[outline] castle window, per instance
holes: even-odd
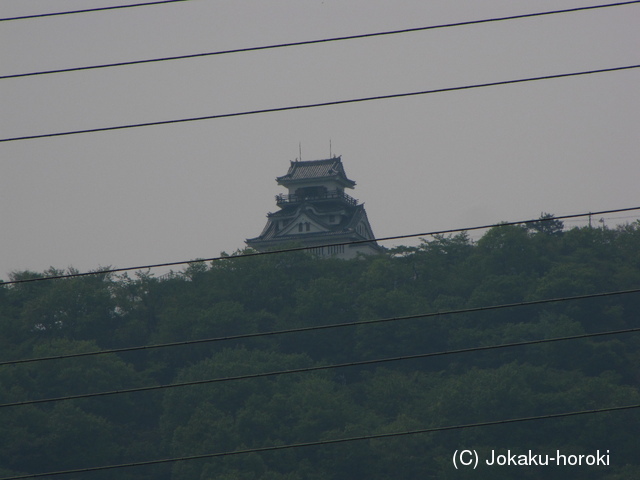
[[[332,246],[328,246],[328,250],[330,255],[333,255],[340,254],[344,253],[344,245],[336,245]]]
[[[302,222],[298,224],[298,231],[301,232],[303,231],[303,226]]]
[[[308,222],[306,222],[306,230],[307,232],[310,231],[310,223]]]

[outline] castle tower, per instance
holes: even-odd
[[[267,214],[267,223],[261,234],[257,237],[246,240],[247,245],[259,251],[272,250],[295,245],[311,247],[314,254],[322,257],[353,258],[360,254],[373,254],[380,253],[381,249],[376,242],[363,205],[344,192],[345,188],[353,189],[356,183],[346,176],[340,156],[328,159],[309,161],[293,161],[286,175],[276,178],[277,183],[287,188],[288,193],[276,195],[276,203],[280,210],[274,213]],[[372,240],[371,242],[346,245],[326,246],[332,244],[361,241]]]

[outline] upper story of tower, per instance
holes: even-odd
[[[285,175],[276,178],[277,183],[287,188],[289,194],[282,194],[275,196],[278,206],[301,203],[307,201],[321,202],[325,200],[342,202],[355,206],[358,201],[343,192],[345,188],[353,189],[356,183],[347,177],[340,157],[334,157],[329,159],[308,161],[292,161],[288,171]]]

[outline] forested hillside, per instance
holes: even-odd
[[[108,274],[6,285],[0,291],[0,478],[201,455],[206,457],[125,468],[74,473],[46,478],[165,480],[387,480],[429,478],[607,479],[611,480],[640,478],[638,447],[640,408],[482,426],[471,424],[640,404],[640,331],[500,348],[475,348],[639,328],[640,293],[631,293],[576,299],[568,298],[640,288],[640,223],[616,227],[562,229],[560,221],[493,227],[474,243],[466,234],[425,239],[419,247],[396,248],[378,256],[349,260],[318,260],[303,252],[226,259],[210,263],[195,263],[178,273],[155,279],[152,273],[134,276]],[[495,452],[587,454],[609,450],[609,466],[478,466],[478,470],[455,470],[451,459],[457,449],[475,449],[483,458]],[[30,401],[154,386],[164,388],[36,403]],[[15,363],[21,360],[125,348],[116,353]],[[44,272],[16,272],[11,280],[65,273],[54,269]],[[264,447],[292,445],[306,442],[327,444],[259,451]],[[410,433],[418,430],[464,425],[468,427],[425,433]],[[175,343],[179,345],[132,350],[128,347]],[[251,450],[242,454],[207,457],[206,454]],[[369,436],[374,437],[335,444],[332,440]],[[224,381],[183,385],[216,378]],[[301,329],[266,336],[254,334]]]

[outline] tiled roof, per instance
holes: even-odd
[[[348,208],[348,213],[344,219],[338,224],[328,224],[320,217],[316,215],[310,210],[304,208],[304,214],[320,225],[324,226],[327,230],[323,232],[297,234],[295,231],[284,236],[281,231],[276,230],[275,225],[273,221],[268,221],[260,236],[246,240],[249,242],[256,242],[273,240],[278,239],[282,241],[294,239],[309,239],[314,237],[330,235],[340,235],[351,234],[355,235],[354,228],[366,215],[363,204],[357,206]],[[303,211],[303,207],[296,208],[294,217],[296,217]],[[276,215],[269,217],[273,220]]]
[[[333,177],[340,177],[352,186],[355,185],[355,182],[347,178],[341,161],[341,157],[335,157],[330,159],[307,161],[293,161],[286,175],[277,178],[278,183],[299,180]]]

